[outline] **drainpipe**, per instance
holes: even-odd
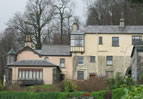
[[[6,76],[4,74],[3,79],[3,87],[5,87],[6,81]]]
[[[99,49],[98,40],[99,38],[98,33],[96,33],[97,37],[97,43],[96,41],[97,47],[97,53],[96,51],[97,55],[96,58],[97,60],[96,65],[97,69],[96,73],[97,71],[97,75],[99,75],[99,70],[98,57],[98,53]]]

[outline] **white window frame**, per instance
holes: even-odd
[[[112,66],[113,65],[113,56],[106,56],[106,65],[108,66]],[[112,60],[107,59],[110,58],[108,57],[112,58]]]
[[[65,68],[65,62],[65,58],[60,58],[60,66],[61,68]],[[62,62],[63,60],[64,62]]]

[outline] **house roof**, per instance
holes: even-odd
[[[48,67],[52,67],[59,66],[47,60],[22,60],[20,61],[19,61],[8,64],[8,66],[39,66],[44,67],[42,66],[46,67],[44,66]]]
[[[44,56],[44,55],[51,56],[70,56],[71,55],[70,52],[70,46],[68,45],[43,45],[41,50],[40,54]]]
[[[34,53],[39,55],[40,57],[40,50],[35,50],[28,46],[25,47],[17,51],[16,54],[18,54],[24,51],[28,51],[26,50],[30,51],[34,52]]]
[[[123,28],[118,25],[96,25],[98,26],[94,25],[88,25],[90,26],[86,26],[84,31],[86,32],[84,33],[92,33],[90,34],[94,33],[92,34],[97,33],[117,33],[121,34],[123,33],[126,34],[124,33],[131,34],[129,33],[133,34],[131,33],[135,34],[135,33],[139,34],[143,34],[143,26],[126,26]]]

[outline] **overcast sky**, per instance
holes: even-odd
[[[15,13],[19,11],[20,12],[24,12],[25,8],[25,6],[28,0],[0,0],[0,32],[4,31],[5,27],[6,29],[6,24],[10,18],[12,18],[14,14]],[[77,3],[75,3],[76,8],[74,12],[75,12],[75,16],[80,16],[82,21],[84,21],[84,18],[83,17],[86,11],[84,3],[85,0],[73,0]]]

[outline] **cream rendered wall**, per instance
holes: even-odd
[[[99,70],[98,68],[100,67],[98,62],[99,62],[98,56],[105,56],[105,59],[101,62],[106,61],[106,56],[113,56],[113,59],[118,61],[115,62],[119,62],[119,65],[123,64],[122,65],[122,67],[117,67],[118,64],[115,65],[113,62],[114,66],[112,67],[110,67],[110,68],[114,68],[116,69],[113,70],[118,69],[114,72],[118,71],[122,71],[123,74],[125,74],[126,70],[129,66],[130,64],[128,60],[130,60],[130,56],[132,51],[133,46],[132,43],[132,35],[130,34],[86,34],[85,39],[85,53],[83,54],[88,55],[94,55],[98,58],[96,58],[97,62],[98,63],[96,63],[98,67],[97,68],[97,74],[100,74],[101,70],[105,68],[107,68],[109,68],[109,67],[105,67],[107,65],[105,63],[104,67],[104,68],[103,68]],[[119,37],[119,47],[112,47],[112,37]],[[103,44],[101,45],[98,44],[98,39],[100,35],[103,39]],[[114,56],[118,56],[123,58],[125,60],[121,61],[121,59],[116,60]],[[120,69],[123,68],[123,70],[117,70]],[[94,42],[96,43],[91,43]],[[115,67],[116,65],[116,68]]]
[[[25,69],[25,68],[28,69],[42,69],[43,71],[43,78],[44,84],[53,84],[53,69],[56,67],[12,67],[12,81],[13,83],[18,80],[18,71],[20,68]]]
[[[17,55],[17,61],[24,60],[41,60],[43,58],[41,57],[37,54],[33,53],[35,52],[29,51],[25,51],[21,52],[21,53]]]
[[[131,60],[130,56],[133,48],[132,41],[132,34],[85,34],[85,52],[83,53],[72,53],[73,60],[74,65],[74,79],[77,79],[77,71],[80,70],[84,69],[86,76],[85,74],[85,79],[88,79],[89,75],[90,72],[94,72],[94,70],[99,76],[100,74],[105,75],[105,71],[109,71],[113,70],[115,75],[116,72],[120,72],[124,75],[128,67],[130,66]],[[84,56],[84,62],[85,62],[83,66],[76,66],[78,65],[74,63],[74,59],[75,60],[77,60],[75,57],[78,56]],[[113,56],[113,66],[106,66],[106,56]],[[117,47],[113,47],[112,44],[112,37],[119,37],[119,46]],[[96,62],[94,63],[90,63],[88,57],[90,56],[96,56]],[[98,41],[100,35],[103,39],[103,44],[101,45],[98,44]],[[134,36],[138,36],[138,34],[133,34]]]
[[[70,56],[62,56],[64,57],[60,56],[48,56],[48,59],[49,61],[54,63],[55,64],[60,66],[60,58],[64,58],[65,60],[65,68],[61,68],[63,74],[65,74],[65,79],[72,79],[72,69],[73,71],[72,66],[72,57]],[[43,59],[45,58],[44,56]]]
[[[105,55],[110,54],[114,56],[123,56],[125,52],[126,56],[130,56],[130,53],[133,46],[132,45],[132,35],[130,34],[119,34],[121,35],[117,34],[86,34],[85,37],[85,53],[83,54],[88,55],[97,55],[98,52],[98,55],[104,56]],[[119,37],[119,47],[112,47],[112,37]],[[101,45],[98,44],[98,40],[99,36],[102,36],[103,40],[103,44]]]

